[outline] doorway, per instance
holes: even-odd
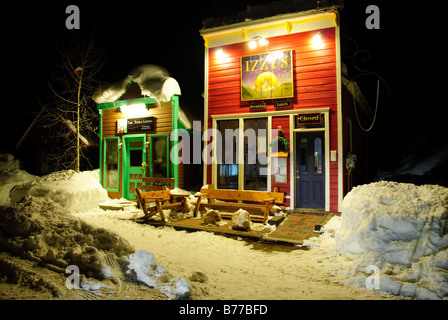
[[[123,136],[123,196],[125,199],[134,200],[136,199],[135,192],[138,183],[142,183],[143,172],[143,168],[142,163],[146,161],[146,150],[145,145],[146,139],[146,135],[135,135]]]
[[[311,208],[316,209],[325,208],[325,146],[324,131],[320,132],[304,132],[296,133],[295,147],[296,189],[296,200],[295,207],[300,208]]]

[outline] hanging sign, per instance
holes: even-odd
[[[317,124],[321,124],[322,122],[322,120],[321,113],[311,113],[307,114],[298,114],[297,119],[297,125],[302,125]]]
[[[153,131],[154,129],[155,121],[155,117],[143,117],[145,118],[141,118],[121,119],[117,120],[117,132],[118,134],[123,133],[136,133],[140,132]]]
[[[241,101],[288,98],[293,97],[293,83],[292,60],[292,50],[286,50],[282,51],[269,52],[248,56],[241,57]]]
[[[274,105],[277,108],[291,107],[291,100],[287,100],[283,101],[276,101]]]
[[[266,109],[266,103],[259,103],[257,104],[251,104],[250,106],[250,110],[257,110],[264,109],[262,110]]]

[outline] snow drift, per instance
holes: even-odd
[[[73,170],[66,170],[52,173],[42,177],[36,177],[35,179],[22,184],[18,184],[11,189],[9,196],[12,203],[16,203],[26,196],[45,197],[50,198],[64,208],[70,211],[75,212],[85,211],[94,208],[98,208],[98,204],[108,199],[107,192],[99,183],[98,170],[91,171],[77,172]]]
[[[353,260],[352,268],[348,271],[349,283],[365,286],[367,278],[370,274],[365,268],[376,265],[380,271],[380,290],[384,290],[396,295],[401,295],[421,299],[443,299],[448,297],[448,189],[435,185],[416,186],[412,184],[389,182],[380,182],[356,187],[344,198],[342,206],[342,218],[340,227],[336,233],[336,242],[335,249],[345,256]]]
[[[124,281],[156,289],[162,293],[169,299],[181,299],[188,298],[191,288],[184,278],[170,276],[168,272],[160,265],[155,262],[153,254],[142,250],[136,252],[129,242],[118,235],[103,228],[93,227],[73,215],[51,199],[47,197],[39,197],[27,196],[19,202],[5,207],[0,207],[0,247],[2,251],[10,253],[21,258],[37,262],[61,273],[69,266],[77,266],[83,278],[78,289],[86,291],[95,291],[102,288],[107,288],[116,291]],[[0,261],[1,270],[9,267]],[[92,279],[101,280],[112,280],[107,282],[98,282]],[[61,296],[61,290],[55,290],[57,296]]]
[[[16,185],[28,182],[32,180],[36,179],[36,176],[30,174],[20,169],[20,165],[19,160],[15,159],[13,155],[9,154],[0,154],[0,205],[6,205],[10,203],[9,193],[12,188]]]

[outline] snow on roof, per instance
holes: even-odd
[[[134,82],[138,84],[141,90],[142,96],[148,96],[157,100],[158,101],[169,101],[174,94],[180,95],[181,91],[178,83],[174,78],[170,77],[167,70],[159,66],[148,64],[137,67],[132,70],[126,78],[120,81],[107,85],[106,87],[99,90],[94,94],[93,99],[98,104],[116,101],[125,93],[130,83]]]
[[[287,14],[316,10],[320,10],[331,7],[343,7],[343,0],[281,0],[279,1],[273,1],[270,3],[266,3],[251,5],[247,5],[245,10],[240,11],[233,15],[225,17],[211,17],[202,21],[203,25],[203,30],[221,27],[244,22],[250,22],[254,20],[261,20],[269,17],[280,16]]]

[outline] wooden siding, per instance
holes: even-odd
[[[277,129],[281,125],[284,136],[290,143],[289,149],[290,148],[292,141],[289,141],[290,131],[289,120],[289,116],[283,116],[279,117],[272,117],[272,129]],[[290,178],[291,180],[290,171],[290,154],[287,160],[287,179],[286,183],[279,183],[273,182],[273,174],[271,180],[271,188],[273,191],[275,187],[278,187],[280,192],[284,193],[286,195],[290,195]],[[284,202],[284,206],[290,206],[292,199],[286,198],[285,197]],[[277,136],[272,135],[272,139],[275,139]]]
[[[287,50],[293,50],[294,96],[291,100],[293,109],[333,106],[336,110],[337,101],[335,33],[334,28],[320,30],[324,43],[323,48],[316,50],[310,42],[317,31],[269,38],[268,51]],[[240,57],[263,52],[250,50],[245,42],[218,48],[209,48],[208,116],[222,114],[251,112],[249,108],[251,102],[241,101],[241,88]],[[275,111],[273,100],[266,100],[267,107],[265,111]],[[215,54],[217,49],[222,49],[226,57],[218,59]]]
[[[160,107],[156,104],[151,105],[150,110],[147,115],[142,116],[153,116],[156,118],[155,123],[155,130],[147,134],[147,141],[149,141],[151,134],[171,134],[172,130],[172,106],[171,102],[162,102]],[[102,112],[102,140],[104,144],[104,138],[111,137],[120,137],[120,143],[122,138],[123,134],[116,134],[116,121],[120,119],[132,118],[125,114],[121,113],[119,108],[103,109]],[[113,198],[122,198],[122,169],[123,157],[120,149],[119,166],[120,170],[119,181],[119,192],[108,192],[109,196]],[[183,166],[181,163],[178,168],[179,168],[178,186],[182,189],[184,185],[183,176]],[[149,152],[147,152],[147,157],[149,157]],[[147,163],[149,163],[149,158],[147,158]],[[170,167],[170,175],[172,174]]]
[[[160,108],[156,105],[150,105],[154,107],[149,109],[150,110],[146,116],[153,116],[156,118],[155,125],[155,131],[151,132],[151,134],[170,134],[172,130],[172,107],[171,102],[162,102]],[[120,119],[131,118],[126,115],[120,112],[118,108],[114,108],[110,109],[103,109],[103,119],[102,126],[103,134],[102,138],[109,137],[113,137],[118,136],[116,133],[116,121]]]
[[[337,79],[336,68],[337,64],[335,27],[311,31],[268,38],[269,42],[267,51],[292,50],[293,58],[293,71],[294,97],[290,99],[293,106],[287,108],[275,109],[274,104],[275,100],[265,100],[267,105],[265,110],[250,110],[251,102],[241,101],[241,85],[240,58],[243,56],[266,52],[265,48],[254,50],[248,48],[247,43],[240,43],[208,49],[208,125],[211,129],[211,116],[216,115],[253,113],[258,112],[262,118],[263,111],[267,112],[281,110],[299,110],[326,107],[330,108],[329,115],[329,122],[330,150],[338,151],[337,100]],[[338,182],[338,161],[330,162],[329,168],[330,200],[330,211],[338,212]],[[289,137],[289,124],[284,117],[272,117],[272,129],[281,124],[286,137]],[[290,169],[288,160],[288,184],[272,184],[272,188],[276,186],[287,195],[291,195],[289,181]],[[317,32],[321,33],[323,44],[318,50],[312,44],[312,39]],[[217,49],[222,49],[225,56],[224,58],[217,58],[216,53]],[[211,183],[211,165],[207,169],[207,183]]]

